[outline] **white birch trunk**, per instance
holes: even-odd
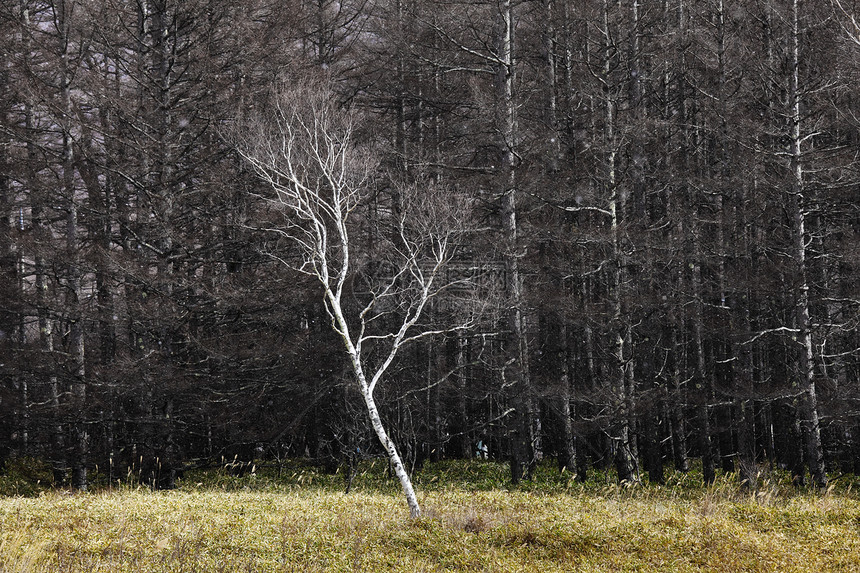
[[[341,336],[345,346],[359,390],[364,400],[370,422],[375,433],[386,453],[396,476],[399,481],[409,509],[411,518],[420,518],[421,510],[411,480],[394,443],[389,437],[379,414],[373,394],[375,384],[383,372],[379,371],[369,383],[366,376],[360,350],[353,342],[349,327],[342,310],[340,290],[333,291],[324,283],[326,287],[326,298],[329,304],[329,309],[336,322],[336,329]]]
[[[317,279],[321,286],[333,329],[341,338],[372,426],[402,487],[412,518],[420,516],[421,510],[412,484],[397,448],[385,429],[374,396],[374,391],[398,354],[407,344],[431,335],[468,328],[468,321],[451,328],[437,330],[416,326],[430,303],[444,288],[444,267],[451,255],[451,238],[460,232],[459,222],[449,225],[461,215],[460,209],[450,207],[451,197],[435,198],[427,189],[416,191],[404,194],[404,208],[395,222],[398,236],[388,238],[391,251],[398,257],[394,272],[380,284],[370,288],[369,300],[356,316],[347,316],[342,308],[351,271],[351,246],[347,220],[367,191],[369,174],[373,168],[366,157],[358,154],[351,139],[353,126],[350,118],[334,108],[330,91],[320,86],[316,91],[305,88],[281,92],[272,117],[259,117],[244,124],[233,135],[240,153],[275,192],[274,204],[279,206],[285,218],[283,226],[268,229],[297,245],[304,255],[303,263],[292,267]],[[368,371],[365,346],[372,346],[380,361],[372,371]],[[395,324],[382,332],[372,330],[377,324]],[[420,229],[414,237],[405,217]],[[418,203],[421,209],[413,210],[411,206]]]

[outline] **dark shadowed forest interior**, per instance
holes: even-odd
[[[55,484],[79,489],[133,475],[157,488],[172,488],[184,468],[306,457],[331,471],[358,458],[386,457],[355,378],[355,358],[382,375],[373,395],[381,419],[409,471],[430,459],[484,456],[509,464],[512,482],[529,478],[537,463],[548,459],[585,480],[593,469],[612,470],[619,480],[662,482],[664,469],[700,467],[706,483],[729,471],[752,483],[763,465],[789,469],[797,483],[824,486],[835,475],[860,471],[860,3],[852,0],[3,0],[0,14],[0,461],[35,457],[51,463]],[[306,221],[325,207],[313,206],[304,219],[279,199],[286,180],[252,162],[318,129],[325,144],[349,151],[343,180],[325,178],[326,159],[296,145],[296,178],[327,194],[342,183],[348,191],[349,265],[339,284],[345,323],[360,324],[364,343],[351,357],[307,251]],[[331,119],[284,139],[285,117],[305,118],[314,105]],[[392,296],[425,283],[430,267],[437,280],[420,300]],[[343,264],[346,252],[324,244],[321,252]]]

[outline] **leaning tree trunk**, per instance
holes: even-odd
[[[393,470],[400,483],[409,508],[411,518],[420,517],[421,511],[413,486],[394,442],[389,438],[381,419],[372,394],[368,391],[366,383],[360,385],[362,394],[368,411],[369,419],[376,435],[388,455]]]
[[[373,388],[366,378],[360,354],[360,350],[355,347],[349,334],[349,329],[341,308],[339,298],[328,289],[327,298],[333,315],[350,359],[353,371],[360,391],[365,403],[370,423],[378,439],[385,450],[392,468],[401,485],[412,518],[420,518],[421,510],[411,480],[396,446],[387,433],[378,410],[373,393]]]

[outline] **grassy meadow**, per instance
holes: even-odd
[[[515,488],[505,486],[505,468],[488,461],[430,463],[415,479],[425,515],[412,521],[394,483],[385,478],[382,464],[364,464],[348,495],[343,493],[343,475],[324,475],[299,464],[283,469],[278,477],[270,468],[239,478],[219,470],[187,475],[177,490],[157,493],[129,482],[83,494],[49,490],[0,497],[0,573],[24,572],[143,571],[171,572],[438,571],[614,571],[774,571],[860,571],[860,503],[853,480],[841,479],[827,492],[794,490],[778,473],[763,477],[757,490],[742,489],[732,476],[724,476],[710,488],[699,487],[697,474],[670,474],[666,486],[621,487],[611,484],[611,476],[596,475],[584,484],[544,467],[532,482]],[[0,479],[0,492],[12,486]]]

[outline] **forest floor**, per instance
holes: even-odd
[[[235,478],[226,471],[188,473],[177,490],[157,492],[129,483],[84,494],[52,490],[29,497],[11,495],[0,498],[0,573],[47,571],[259,572],[352,571],[493,571],[625,571],[860,572],[860,499],[854,479],[840,478],[826,493],[794,489],[778,472],[762,476],[756,489],[742,488],[731,474],[706,489],[697,485],[696,472],[668,475],[667,485],[622,487],[608,483],[607,475],[595,474],[584,484],[547,466],[530,483],[515,487],[504,486],[504,467],[489,461],[429,463],[415,478],[424,514],[419,520],[409,520],[405,503],[378,463],[362,465],[349,494],[343,494],[344,475],[326,475],[300,463],[283,469],[278,477],[270,467]]]

